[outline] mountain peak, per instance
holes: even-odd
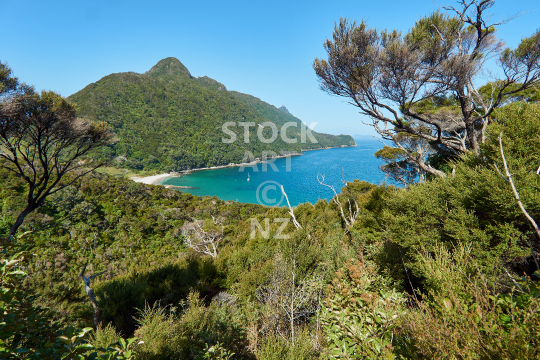
[[[169,58],[162,59],[147,72],[144,74],[157,78],[183,77],[192,78],[188,69],[177,59],[173,57],[167,57]]]
[[[277,109],[287,114],[292,115],[285,106],[281,106],[281,107]]]

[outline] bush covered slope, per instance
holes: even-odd
[[[540,219],[540,176],[536,173],[540,160],[540,111],[537,104],[515,103],[499,110],[488,132],[489,137],[478,155],[470,154],[451,164],[455,174],[400,189],[354,181],[338,197],[344,206],[343,215],[334,201],[300,205],[293,210],[300,227],[288,223],[282,233],[289,237],[276,237],[281,223],[270,221],[269,234],[254,230],[252,218],[264,226],[265,219],[290,218],[289,209],[228,202],[209,197],[201,198],[169,189],[93,174],[79,187],[61,193],[25,223],[22,231],[43,229],[16,241],[35,255],[23,264],[27,274],[22,285],[37,296],[35,303],[48,306],[63,324],[92,325],[92,308],[78,275],[85,262],[89,273],[107,270],[93,284],[104,321],[113,328],[97,330],[96,336],[137,336],[144,341],[137,353],[141,358],[156,359],[180,358],[199,359],[219,352],[220,358],[271,359],[362,358],[443,359],[454,353],[456,358],[492,359],[539,358],[540,312],[540,290],[536,282],[526,277],[536,270],[530,251],[538,258],[540,241],[516,204],[510,186],[495,168],[503,169],[497,136],[502,132],[504,150],[524,206],[537,223]],[[188,248],[182,230],[197,219],[208,232],[218,223],[223,224],[224,239],[219,243],[216,259]],[[25,198],[21,180],[1,171],[1,205],[0,232],[5,232]]]
[[[118,142],[103,150],[97,155],[102,158],[117,158],[117,165],[141,169],[169,171],[242,163],[248,150],[256,158],[261,157],[263,151],[272,151],[279,155],[284,151],[299,152],[303,150],[356,145],[350,136],[337,136],[312,132],[317,142],[313,143],[308,137],[302,144],[300,120],[252,96],[226,90],[225,86],[207,77],[193,78],[185,67],[176,58],[165,58],[144,74],[129,72],[109,75],[70,96],[69,100],[78,104],[78,115],[95,120],[106,121],[118,136]],[[268,145],[257,138],[258,125],[268,121],[274,122],[279,130],[285,122],[290,121],[298,125],[287,130],[287,137],[297,139],[296,143],[285,143],[280,135]],[[236,122],[229,129],[237,134],[236,142],[226,143],[221,140],[231,138],[221,129],[225,122]],[[252,122],[256,124],[250,128],[249,143],[244,143],[244,128],[239,126],[237,122]],[[272,130],[267,126],[263,132],[265,139],[271,139]]]

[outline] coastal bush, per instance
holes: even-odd
[[[157,303],[152,306],[146,305],[144,309],[140,310],[137,321],[139,326],[135,334],[145,343],[139,347],[139,353],[143,358],[152,360],[167,359],[174,357],[189,359],[201,359],[208,351],[209,347],[217,346],[226,352],[235,354],[235,358],[244,359],[251,358],[246,349],[247,344],[244,330],[241,325],[238,310],[232,304],[220,304],[213,302],[208,306],[204,305],[197,292],[193,292],[181,303],[182,309],[174,307],[160,307]]]
[[[90,333],[89,342],[93,347],[98,348],[106,348],[110,346],[110,344],[114,344],[119,342],[122,337],[117,331],[115,327],[109,322],[106,326],[100,325],[96,328],[94,332]]]
[[[427,357],[461,347],[465,354],[495,354],[496,348],[509,356],[534,356],[536,298],[532,289],[526,300],[516,300],[519,294],[504,271],[532,274],[534,270],[530,246],[537,255],[540,244],[530,225],[518,208],[509,185],[497,171],[502,169],[498,137],[502,131],[504,148],[515,183],[525,206],[534,219],[540,218],[540,177],[536,173],[540,159],[540,131],[538,105],[517,103],[497,111],[494,123],[487,128],[489,136],[478,155],[471,154],[449,164],[456,170],[454,175],[401,189],[355,181],[348,184],[352,194],[342,189],[342,204],[355,198],[360,206],[354,225],[347,228],[335,203],[326,201],[300,205],[293,210],[301,228],[297,228],[290,222],[283,232],[289,239],[273,238],[281,224],[270,221],[270,235],[251,234],[251,219],[291,218],[288,208],[266,208],[256,205],[222,201],[214,197],[199,197],[177,191],[94,173],[77,189],[69,189],[44,206],[24,223],[22,231],[42,230],[29,233],[16,241],[35,255],[21,266],[28,275],[20,279],[22,286],[36,295],[31,306],[49,308],[49,320],[82,328],[92,324],[92,309],[79,277],[82,266],[88,264],[87,271],[105,273],[92,282],[102,311],[102,320],[123,336],[146,333],[148,356],[159,356],[160,351],[178,354],[192,338],[197,340],[190,356],[204,356],[210,349],[237,357],[268,356],[274,351],[286,358],[324,356],[347,341],[364,336],[382,341],[392,334],[391,346],[379,348],[385,355],[409,358]],[[320,298],[328,298],[326,322],[336,325],[327,329],[328,337],[317,332],[317,315],[305,316],[294,333],[311,339],[309,347],[282,337],[274,331],[261,331],[268,318],[268,308],[256,298],[259,290],[268,285],[275,267],[276,253],[290,262],[297,252],[297,279],[303,279],[317,272],[330,286]],[[182,225],[195,220],[211,221],[211,216],[218,216],[224,225],[224,236],[217,258],[203,257],[185,247],[181,232]],[[20,185],[20,180],[0,169],[0,227],[8,229],[18,206],[24,203],[25,190]],[[374,293],[381,299],[390,299],[389,305],[346,302],[339,286],[366,295]],[[375,313],[404,313],[410,324],[392,322],[379,325],[368,324],[367,315]],[[143,325],[132,319],[139,309],[157,302],[166,312]],[[362,287],[349,266],[366,266],[363,274],[381,287]],[[236,298],[236,307],[220,306],[209,301],[223,290]],[[193,291],[199,293],[198,305],[171,312]],[[467,319],[477,304],[484,315],[482,322],[467,327]],[[375,354],[374,340],[357,346],[349,353]],[[449,337],[436,348],[430,347],[426,331]],[[365,332],[350,336],[344,332],[351,323],[361,324]],[[179,335],[172,340],[158,337],[161,320],[164,333],[177,330]],[[69,217],[70,204],[87,209],[87,213]],[[444,299],[449,299],[457,308],[450,317],[446,312]],[[486,284],[485,289],[476,290],[468,282],[481,280]],[[489,321],[498,328],[481,335]],[[452,269],[453,273],[435,271],[435,265]],[[447,262],[442,262],[441,247],[448,253]],[[512,314],[512,322],[504,322],[502,314]],[[524,284],[515,279],[522,288],[533,289],[531,283]],[[99,329],[101,338],[113,334]],[[462,344],[457,341],[460,336],[471,340]],[[337,318],[334,308],[347,316]],[[469,254],[460,258],[464,245]],[[447,324],[455,332],[444,332]],[[451,294],[442,292],[453,285]]]
[[[236,141],[229,143],[221,140],[230,138],[222,129],[224,123],[241,121],[259,124],[270,121],[279,128],[287,122],[297,124],[288,128],[287,137],[297,139],[301,137],[301,120],[253,96],[228,90],[216,81],[208,78],[193,78],[185,74],[167,74],[154,70],[182,64],[175,57],[160,60],[147,74],[137,74],[132,72],[111,74],[88,86],[68,98],[78,105],[78,116],[106,121],[118,136],[116,143],[94,153],[93,158],[112,161],[113,166],[142,170],[176,171],[242,162],[247,151],[260,159],[264,151],[271,151],[279,155],[282,150],[299,153],[303,150],[355,145],[354,140],[348,135],[332,135],[312,132],[318,142],[287,143],[280,136],[270,143],[263,143],[257,139],[257,125],[249,129],[250,141],[245,144],[241,126],[228,126],[236,135]],[[266,139],[271,138],[271,129],[267,127],[262,131]]]
[[[176,317],[175,308],[160,307],[157,303],[151,306],[147,304],[138,312],[137,321],[139,327],[135,334],[140,340],[144,342],[137,350],[138,355],[145,359],[151,360],[168,359],[178,355],[179,351],[179,338],[181,335],[180,327]]]
[[[257,351],[256,355],[258,360],[314,360],[320,358],[318,352],[314,350],[313,342],[313,338],[307,330],[303,330],[299,334],[295,342],[293,343],[276,334],[270,334],[264,338]]]
[[[27,274],[21,270],[23,262],[29,257],[28,253],[17,248],[6,239],[0,238],[0,359],[38,359],[42,360],[65,359],[109,359],[128,360],[133,358],[131,349],[135,339],[125,340],[118,336],[111,336],[115,331],[108,328],[100,333],[95,337],[88,337],[93,328],[76,329],[72,326],[64,326],[54,321],[50,310],[35,305],[36,296],[20,285]],[[99,345],[105,345],[99,348],[88,343],[98,338]],[[125,345],[117,348],[113,348],[118,342]]]
[[[411,308],[400,320],[401,331],[399,335],[407,345],[401,348],[403,355],[409,358],[445,359],[449,358],[470,359],[536,359],[540,357],[538,342],[540,327],[540,294],[538,283],[527,278],[515,279],[509,275],[501,275],[501,282],[496,288],[489,283],[480,265],[471,255],[471,248],[462,246],[452,252],[441,245],[435,253],[422,252],[419,257],[422,273],[430,284],[422,302]]]
[[[337,271],[334,279],[328,286],[326,297],[320,315],[320,320],[326,337],[327,349],[333,358],[357,359],[361,358],[374,359],[378,358],[391,359],[396,358],[394,351],[397,340],[397,330],[400,319],[404,314],[404,304],[406,297],[389,286],[388,280],[378,274],[373,264],[351,259],[347,263],[345,267]]]
[[[384,237],[402,247],[404,260],[414,269],[415,257],[422,248],[433,252],[440,243],[451,249],[461,244],[470,244],[472,253],[482,267],[491,268],[510,262],[524,271],[530,270],[526,259],[530,253],[529,242],[534,242],[536,248],[540,244],[532,233],[530,225],[519,209],[509,185],[496,169],[503,169],[497,137],[503,132],[503,144],[511,171],[515,174],[514,181],[527,211],[535,218],[540,217],[540,177],[536,173],[540,159],[537,149],[540,145],[540,111],[537,104],[514,103],[496,112],[496,121],[488,129],[488,138],[478,155],[468,154],[453,164],[456,174],[395,191],[387,200],[379,222],[384,229]]]

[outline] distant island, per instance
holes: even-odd
[[[185,66],[176,58],[167,58],[160,61],[144,74],[130,72],[110,74],[67,98],[78,105],[78,116],[106,122],[117,135],[117,141],[95,153],[94,157],[103,160],[111,160],[115,167],[164,172],[171,172],[236,164],[262,157],[265,151],[281,155],[283,151],[298,153],[309,150],[357,145],[350,135],[331,135],[311,131],[317,142],[312,142],[309,137],[302,142],[302,121],[291,114],[284,105],[278,108],[250,95],[227,90],[224,84],[208,77],[193,77]],[[264,122],[273,122],[279,131],[279,136],[269,144],[259,141],[257,133]],[[237,124],[226,128],[237,136],[231,144],[222,140],[231,138],[222,129],[227,122]],[[285,130],[287,138],[296,139],[296,143],[284,142],[281,132],[282,126],[287,123],[295,123]],[[244,129],[238,122],[255,124],[249,127],[249,143],[244,143]],[[264,127],[263,133],[265,139],[272,138],[272,128]]]

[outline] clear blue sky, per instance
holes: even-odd
[[[276,106],[285,105],[291,113],[307,123],[318,122],[315,130],[335,134],[373,134],[370,127],[362,124],[362,118],[353,107],[340,98],[333,97],[321,91],[311,65],[315,57],[324,57],[323,41],[332,35],[334,22],[342,16],[358,20],[366,19],[370,26],[381,28],[395,28],[405,31],[413,25],[415,20],[438,7],[432,0],[369,0],[341,1],[337,0],[283,1],[194,1],[46,1],[0,0],[4,33],[0,45],[0,60],[9,64],[20,79],[41,89],[54,90],[65,97],[111,73],[128,71],[145,72],[161,59],[170,56],[178,58],[190,71],[193,76],[209,76],[226,85],[228,89],[250,94]],[[516,46],[522,37],[531,35],[540,25],[540,12],[533,11],[499,28],[499,36],[511,47]],[[540,8],[539,0],[501,0],[493,10],[497,19],[520,12]],[[443,4],[454,4],[453,0],[446,0]]]

